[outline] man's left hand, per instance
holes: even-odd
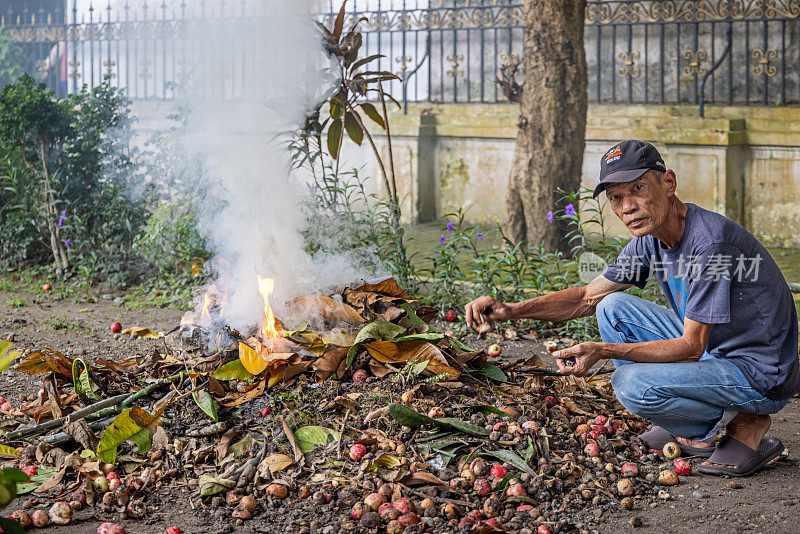
[[[601,358],[599,350],[601,344],[594,342],[585,342],[572,347],[552,352],[561,373],[578,376],[584,376],[594,364],[598,362]],[[568,360],[574,360],[574,365],[568,365]]]

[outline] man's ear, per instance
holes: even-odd
[[[676,192],[677,186],[677,176],[673,170],[669,169],[664,172],[662,176],[662,180],[666,189],[668,196],[674,196]]]

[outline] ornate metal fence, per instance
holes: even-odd
[[[707,103],[737,105],[777,105],[800,104],[800,0],[675,0],[667,1],[587,0],[585,41],[590,101],[605,103]],[[74,91],[83,84],[96,85],[107,74],[134,98],[174,99],[190,88],[199,55],[211,49],[218,57],[217,83],[197,89],[210,98],[236,98],[258,92],[251,75],[265,57],[258,37],[275,29],[279,21],[270,20],[265,0],[116,0],[67,0],[67,7],[44,8],[48,0],[25,1],[31,9],[5,8],[0,0],[0,26],[24,47],[25,68],[59,92]],[[396,72],[401,79],[390,89],[406,101],[502,103],[505,99],[494,80],[502,66],[521,60],[523,44],[523,8],[520,0],[350,0],[346,25],[358,22],[367,52],[385,54],[379,68]],[[328,0],[328,11],[319,17],[330,26],[341,0]],[[225,37],[218,37],[223,26]]]

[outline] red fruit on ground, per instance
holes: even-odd
[[[31,465],[32,466],[28,466],[20,467],[20,470],[24,472],[27,476],[32,477],[36,475],[38,468],[37,466]]]
[[[600,434],[596,431],[592,430],[586,433],[587,437],[594,440],[598,439],[598,438]]]
[[[594,424],[597,425],[603,426],[608,422],[608,418],[606,416],[602,415],[598,415],[594,420]]]
[[[673,459],[679,457],[681,453],[681,450],[679,446],[676,442],[668,442],[663,446],[662,452],[665,457],[669,459]]]
[[[419,516],[415,512],[411,512],[401,516],[398,520],[401,525],[407,526],[416,524],[420,522]]]
[[[689,462],[682,458],[677,458],[673,460],[673,464],[674,470],[677,475],[682,475],[682,476],[691,474],[692,470],[691,466]]]
[[[543,524],[538,526],[537,530],[537,534],[551,534],[551,529],[546,525]]]
[[[126,534],[124,527],[114,523],[107,522],[100,525],[97,530],[98,534]]]
[[[357,443],[350,446],[349,454],[350,458],[354,461],[360,461],[367,451],[365,446],[363,444]]]
[[[585,454],[590,457],[597,457],[600,453],[600,449],[598,445],[594,443],[588,443],[584,448]]]
[[[7,403],[6,399],[4,397],[0,397],[0,405]]]
[[[401,498],[392,503],[394,508],[404,515],[410,513],[415,512],[415,507],[413,503],[407,498]]]
[[[50,291],[52,287],[51,286],[49,283],[44,283],[42,287],[42,290],[46,291]]]
[[[445,320],[448,322],[455,322],[457,318],[455,312],[451,310],[446,313]]]
[[[1,405],[0,406],[0,411],[7,412],[9,412],[13,410],[13,407],[7,402],[6,402]]]
[[[365,382],[367,378],[367,374],[365,370],[361,369],[358,369],[353,373],[352,380],[355,383],[361,383]]]
[[[180,528],[176,526],[171,526],[173,527],[169,527],[165,530],[164,534],[182,534],[182,532]]]
[[[380,493],[375,492],[368,495],[364,500],[365,504],[368,506],[371,511],[379,511],[380,507],[387,502],[386,496]]]
[[[495,464],[491,466],[490,475],[497,478],[501,478],[505,477],[508,471],[503,465],[499,464]]]
[[[268,407],[263,408],[261,412],[261,417],[266,417],[272,413],[272,409],[270,406],[266,406]]]
[[[500,355],[502,352],[502,347],[498,344],[493,344],[489,346],[487,350],[487,354],[492,357],[496,357]]]
[[[368,505],[362,502],[358,502],[353,505],[350,514],[351,518],[357,521],[361,519],[364,514],[370,511],[370,509]]]
[[[510,486],[506,489],[506,495],[509,497],[516,497],[527,496],[527,492],[522,484],[517,483]]]
[[[509,340],[514,340],[518,339],[518,335],[517,331],[513,328],[507,328],[504,333],[505,338]]]
[[[638,476],[639,469],[636,464],[629,462],[625,462],[621,467],[621,472],[623,477],[630,478]]]
[[[477,495],[481,496],[485,496],[490,494],[492,490],[491,484],[488,480],[484,479],[477,479],[474,484],[473,488]]]
[[[454,335],[453,331],[447,330],[444,334],[449,337],[454,337]]]
[[[122,327],[120,323],[119,322],[115,322],[110,325],[110,330],[114,333],[119,333],[122,331]]]

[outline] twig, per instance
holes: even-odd
[[[304,456],[297,443],[295,439],[292,431],[282,416],[278,415],[276,419],[281,426],[292,448],[294,453],[295,461],[299,463],[304,460]]]
[[[61,444],[73,439],[73,436],[65,432],[62,432],[43,437],[41,441],[54,445]],[[91,423],[89,423],[89,428],[94,431],[103,429],[112,424],[116,417],[109,417],[109,418]]]
[[[341,449],[342,439],[346,425],[347,420],[351,412],[348,408],[343,419],[338,438],[336,447],[337,453],[337,459],[341,459]]]
[[[421,498],[429,498],[435,502],[464,506],[469,508],[473,508],[475,504],[465,501],[440,497],[430,496],[419,491],[409,486],[402,484],[403,487],[408,490],[412,493]]]

